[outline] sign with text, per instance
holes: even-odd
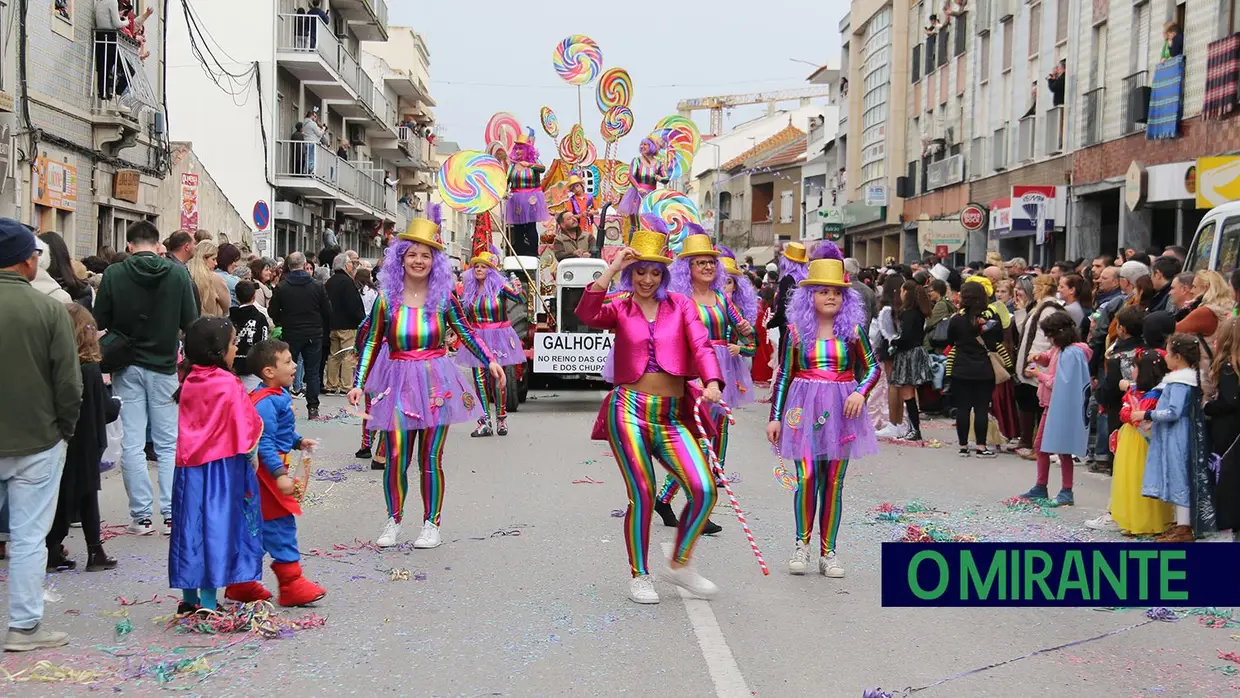
[[[76,210],[77,196],[77,175],[76,168],[65,163],[51,160],[43,156],[38,156],[35,161],[34,173],[35,185],[32,197],[32,203],[61,210],[72,211]]]
[[[1055,228],[1056,195],[1057,189],[1053,186],[1013,186],[1011,197],[1011,228],[1013,233],[1044,233]],[[1037,228],[1039,219],[1042,224],[1041,229]]]
[[[581,373],[590,374],[601,374],[612,348],[615,336],[605,333],[537,333],[534,339],[534,373],[574,374]]]
[[[140,172],[132,169],[121,169],[116,171],[113,177],[113,198],[133,203],[138,203],[140,194]]]
[[[873,207],[882,207],[887,205],[886,189],[884,185],[880,184],[876,185],[872,184],[866,186],[864,190],[864,202],[866,206]]]
[[[191,234],[197,233],[199,226],[199,175],[195,173],[182,173],[181,178],[181,206],[180,225],[181,229]]]

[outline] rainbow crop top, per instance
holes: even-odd
[[[459,336],[465,348],[481,361],[488,364],[495,361],[489,349],[474,336],[473,332],[464,322],[465,313],[458,298],[451,296],[442,311],[401,305],[394,313],[390,312],[386,298],[380,294],[371,313],[359,330],[360,335],[358,365],[354,382],[355,387],[363,387],[381,345],[386,342],[394,360],[399,360],[396,353],[407,352],[416,354],[413,360],[423,359],[427,360],[446,355],[446,335],[449,327]]]
[[[650,190],[655,187],[664,176],[664,166],[662,162],[656,160],[653,164],[645,164],[640,156],[633,160],[630,166],[630,176],[634,184]]]
[[[495,297],[486,298],[480,295],[471,303],[464,307],[466,320],[472,328],[499,323],[507,324],[506,314],[503,302],[508,300],[522,304],[526,300],[506,283]]]
[[[741,337],[738,327],[743,319],[734,303],[721,292],[716,292],[717,302],[712,305],[697,304],[699,315],[707,331],[709,340],[716,343],[732,344],[736,343],[742,346],[741,354],[745,356],[753,356],[755,345],[752,338]]]
[[[786,345],[784,355],[775,378],[770,421],[781,421],[789,389],[794,379],[844,382],[857,381],[856,391],[867,398],[879,380],[880,369],[865,332],[859,332],[856,338],[850,341],[838,339],[819,339],[806,343],[801,342],[794,329],[790,328],[793,333]]]
[[[509,167],[508,178],[508,185],[510,190],[528,189],[539,188],[541,185],[541,176],[546,167],[539,164],[535,164],[527,166],[522,166],[514,163]]]

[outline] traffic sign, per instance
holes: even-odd
[[[976,231],[985,227],[987,222],[987,213],[984,207],[976,203],[969,203],[961,210],[960,217],[960,221],[963,228],[969,231]]]
[[[270,210],[267,202],[259,199],[255,204],[253,210],[253,222],[258,230],[266,230],[270,222]]]

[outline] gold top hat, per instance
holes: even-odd
[[[568,177],[566,186],[571,188],[573,185],[580,184],[584,185],[584,181],[579,175],[573,174]]]
[[[725,272],[730,275],[740,275],[741,272],[733,258],[724,256],[720,258],[722,262]]]
[[[818,259],[810,262],[808,268],[808,274],[806,279],[800,282],[799,286],[826,286],[847,287],[851,285],[845,276],[843,262],[836,259]]]
[[[519,133],[515,139],[515,143],[520,144],[525,144],[529,142],[529,136],[524,133]]]
[[[472,258],[470,259],[469,264],[471,267],[476,264],[481,263],[486,264],[494,269],[499,270],[499,258],[493,253],[489,251],[482,251]]]
[[[411,220],[406,231],[396,236],[400,239],[424,244],[436,250],[442,251],[444,246],[439,237],[439,226],[429,219],[419,219]]]
[[[681,252],[677,255],[678,259],[683,259],[696,256],[706,256],[717,257],[721,254],[714,248],[708,235],[700,234],[693,234],[685,237],[683,243]]]
[[[670,264],[672,260],[668,255],[667,244],[667,236],[658,232],[647,230],[638,230],[633,233],[630,246],[637,252],[639,261],[651,262],[665,264]]]
[[[802,243],[793,242],[785,245],[782,253],[784,257],[793,262],[803,264],[808,263],[808,253],[806,248]]]

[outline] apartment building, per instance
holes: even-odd
[[[433,102],[426,87],[429,56],[421,39],[412,30],[387,27],[387,0],[323,0],[321,14],[306,13],[292,0],[279,0],[258,8],[241,0],[191,1],[188,22],[183,15],[171,23],[177,40],[169,53],[171,125],[178,140],[189,140],[230,199],[247,211],[258,201],[271,202],[272,220],[263,253],[279,255],[295,249],[318,250],[326,228],[333,228],[341,242],[367,256],[377,256],[384,236],[396,228],[399,216],[413,217],[430,184],[417,174],[429,170],[433,161],[429,139]],[[394,35],[398,47],[389,52],[384,46]],[[321,139],[305,140],[320,130],[325,132]]]
[[[104,245],[123,250],[125,229],[135,220],[152,220],[166,228],[156,192],[169,170],[169,153],[163,104],[165,25],[161,4],[150,0],[133,0],[139,17],[149,8],[153,13],[145,22],[145,40],[142,45],[121,31],[96,31],[94,3],[31,0],[0,3],[0,33],[9,38],[0,57],[0,214],[15,217],[41,230],[62,233],[74,257],[93,255]]]

